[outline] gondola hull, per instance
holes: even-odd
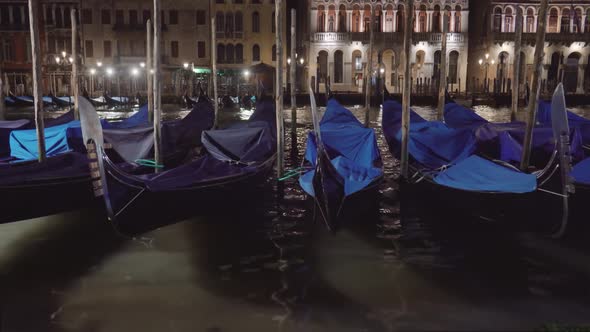
[[[112,222],[119,230],[127,234],[140,234],[161,227],[172,224],[192,216],[218,215],[236,206],[247,206],[251,208],[253,204],[260,203],[256,191],[263,190],[272,171],[276,156],[274,156],[259,166],[256,171],[239,176],[216,180],[189,188],[177,189],[165,191],[152,191],[119,171],[107,158],[103,158],[105,169],[109,198],[120,195],[126,195],[128,204],[115,215],[108,215]]]

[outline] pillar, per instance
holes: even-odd
[[[428,10],[427,13],[427,27],[426,32],[431,32],[433,31],[432,26],[432,18],[433,12],[432,10]]]
[[[451,10],[453,11],[450,11],[450,28],[448,32],[451,33],[455,32],[455,15],[456,11],[455,10]]]
[[[581,94],[585,93],[584,92],[584,87],[585,69],[587,65],[588,64],[580,64],[578,70],[578,82],[577,89],[576,93]],[[582,61],[582,59],[579,60]]]
[[[587,32],[585,27],[586,23],[587,14],[583,14],[582,17],[580,32]]]
[[[538,32],[537,31],[538,16],[536,13],[534,16],[534,25],[532,31],[534,33]],[[548,23],[548,20],[547,21]]]
[[[505,27],[505,14],[502,14],[501,31],[502,32],[506,32]]]
[[[557,32],[561,32],[561,26],[562,18],[561,11],[558,15],[557,30]]]
[[[393,30],[391,31],[396,32],[397,32],[397,14],[398,10],[396,9],[394,9],[393,14]]]

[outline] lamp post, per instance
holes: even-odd
[[[298,53],[295,53],[295,65],[298,67],[303,67],[305,63],[305,59],[303,57],[299,57]],[[292,63],[292,60],[290,56],[287,60],[287,69],[289,69]],[[291,72],[290,70],[287,70],[287,82],[290,82]]]
[[[478,62],[481,67],[485,66],[485,71],[484,88],[484,92],[485,92],[489,93],[488,74],[489,67],[490,63],[489,58],[490,57],[489,53],[486,53],[485,56],[485,63],[484,60],[480,58]],[[491,61],[491,65],[493,65],[495,64],[495,60],[492,59]]]

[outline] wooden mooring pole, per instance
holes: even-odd
[[[404,179],[408,179],[409,163],[409,157],[408,146],[409,140],[410,118],[411,87],[412,81],[410,78],[411,74],[411,53],[414,13],[414,6],[413,1],[408,1],[406,8],[406,16],[404,42],[404,59],[405,65],[403,85],[402,116],[402,136],[401,159],[401,174]]]
[[[38,8],[39,0],[28,0],[29,13],[30,33],[32,56],[33,90],[34,96],[34,103],[35,121],[38,145],[38,158],[39,162],[44,162],[46,159],[46,149],[44,133],[43,100],[41,81],[41,59],[38,24]]]
[[[296,93],[296,68],[297,64],[296,53],[297,46],[296,37],[296,9],[291,9],[291,53],[290,76],[291,114],[291,129],[292,149],[294,152],[297,148],[297,116]]]
[[[365,126],[369,128],[370,122],[371,94],[373,71],[373,66],[372,62],[373,58],[374,34],[374,16],[373,7],[371,7],[370,26],[370,34],[369,47],[367,55],[368,56],[367,65],[367,76],[365,79],[366,83],[365,98]]]
[[[79,119],[79,104],[78,100],[79,92],[78,62],[78,43],[77,14],[76,9],[71,9],[70,16],[71,14],[71,28],[72,60],[72,69],[71,78],[72,94],[74,97],[74,115],[75,119]]]
[[[441,55],[439,71],[439,80],[438,103],[438,108],[437,117],[438,121],[444,121],[445,98],[445,94],[447,82],[447,40],[449,12],[445,10],[443,17],[443,31],[442,36]]]
[[[5,120],[5,96],[4,94],[5,84],[1,66],[0,67],[0,121]]]
[[[517,8],[516,25],[516,29],[514,45],[514,56],[513,75],[514,81],[512,85],[512,100],[511,121],[516,121],[519,103],[520,79],[521,52],[521,48],[523,27],[523,14],[520,8]]]
[[[217,58],[216,49],[216,19],[215,14],[211,13],[211,72],[210,74],[212,78],[213,92],[214,116],[214,128],[217,128],[219,119],[218,89],[217,86],[217,73],[216,56]]]
[[[154,22],[154,50],[153,48],[154,76],[153,80],[154,86],[154,150],[155,154],[154,155],[156,165],[162,165],[161,136],[161,109],[162,105],[161,100],[161,49],[161,21],[160,0],[153,0],[154,8],[153,7]],[[157,173],[159,170],[159,166],[154,169]]]
[[[532,85],[530,98],[529,98],[527,123],[522,155],[521,162],[521,170],[526,171],[529,166],[534,126],[536,121],[536,114],[538,106],[538,99],[540,92],[540,85],[544,54],[548,0],[541,0],[539,11],[534,59],[534,68]]]
[[[153,42],[152,37],[153,25],[151,19],[148,19],[146,24],[147,36],[147,48],[149,51],[147,52],[146,67],[147,89],[148,111],[148,115],[149,121],[153,123],[154,119],[154,92],[153,73],[154,75],[153,56],[151,50],[153,50]]]
[[[282,177],[284,173],[284,130],[283,107],[283,40],[282,29],[283,25],[282,8],[282,0],[275,0],[276,49],[276,72],[275,101],[276,114],[277,136],[277,174],[278,178]]]

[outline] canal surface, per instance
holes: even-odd
[[[373,110],[370,121],[377,132],[385,166],[385,180],[380,187],[378,211],[358,220],[358,227],[350,227],[332,236],[313,223],[313,209],[294,179],[285,182],[285,199],[277,201],[274,181],[269,179],[267,192],[258,207],[246,208],[231,203],[215,217],[201,218],[197,217],[132,238],[114,232],[100,209],[87,209],[0,226],[0,331],[207,331],[396,331],[549,330],[557,327],[590,326],[590,246],[549,240],[543,234],[517,233],[503,227],[476,221],[458,226],[445,218],[401,217],[398,191],[399,163],[390,156],[381,133],[379,111]],[[287,134],[287,168],[299,166],[305,147],[305,136],[310,127],[309,110],[298,109],[299,122],[296,145]],[[500,122],[509,120],[509,110],[480,107],[478,113],[488,119]],[[222,114],[224,123],[248,117],[249,111],[226,111]],[[432,108],[415,108],[422,115],[430,118],[435,114]],[[101,112],[104,117],[119,118],[129,115],[121,112]],[[169,110],[167,118],[183,116],[186,111]],[[590,116],[590,108],[579,108],[575,112]],[[360,119],[364,116],[360,108],[350,107]]]

